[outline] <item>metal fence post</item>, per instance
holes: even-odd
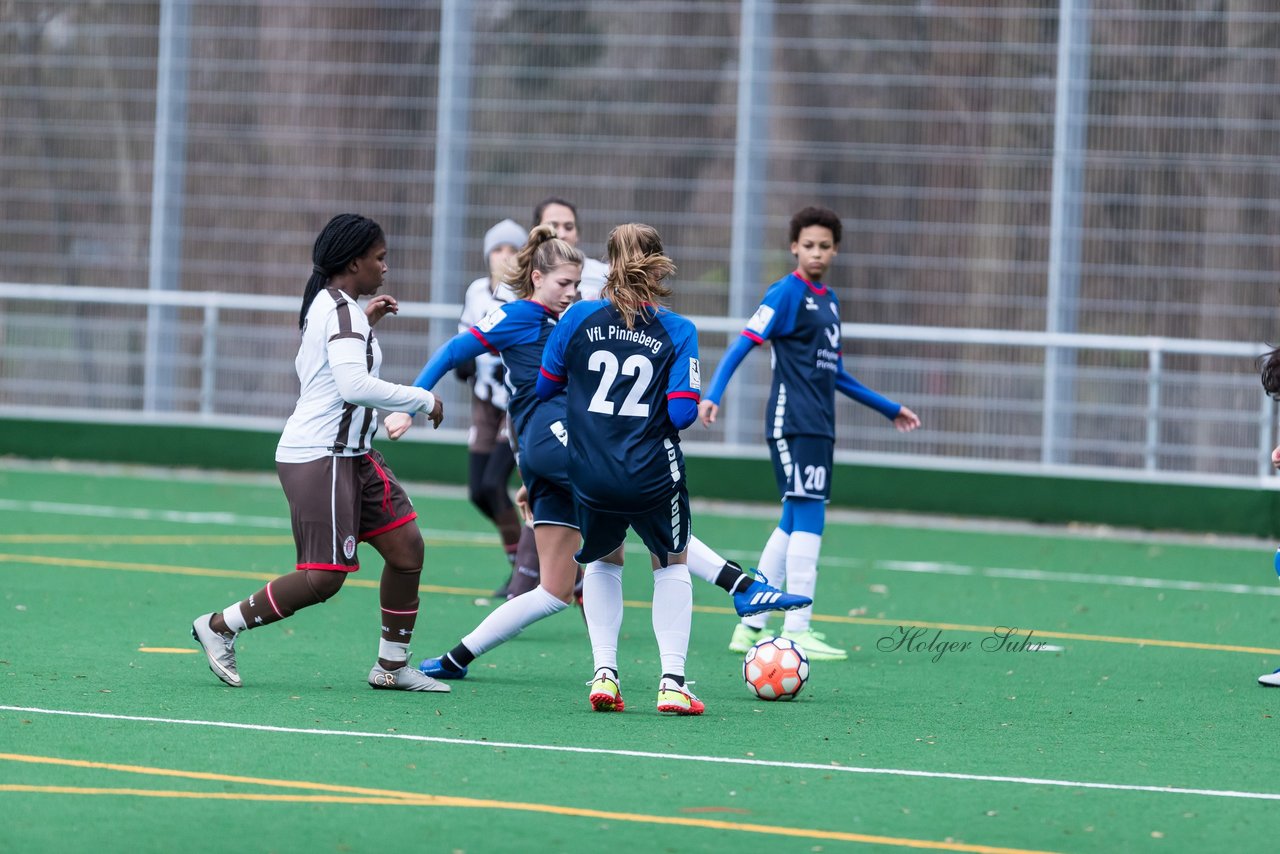
[[[1086,136],[1088,109],[1090,31],[1089,0],[1062,0],[1059,15],[1055,124],[1045,328],[1050,332],[1077,332],[1078,322],[1079,271]],[[1073,432],[1072,411],[1074,404],[1074,370],[1077,360],[1076,351],[1053,347],[1046,351],[1041,457],[1044,463],[1069,463],[1068,443]]]
[[[187,81],[190,53],[191,0],[161,0],[160,9],[156,79],[156,101],[150,231],[148,288],[153,291],[179,290],[184,199],[186,124],[187,120]],[[148,306],[143,401],[145,411],[169,410],[174,409],[178,308],[158,305]]]
[[[740,24],[734,183],[730,259],[728,313],[730,318],[743,319],[751,312],[753,296],[761,286],[761,229],[764,218],[764,185],[767,170],[768,120],[770,111],[769,78],[771,67],[773,1],[769,0],[744,0],[740,13]],[[724,423],[726,442],[740,445],[745,437],[745,406],[735,405],[727,410],[728,417]],[[745,401],[745,395],[739,394],[739,401]]]

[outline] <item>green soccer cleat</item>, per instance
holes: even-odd
[[[824,634],[810,629],[800,632],[791,632],[783,631],[781,637],[790,640],[801,648],[810,660],[847,660],[848,652],[843,649],[826,643]]]
[[[743,654],[749,651],[755,644],[769,636],[766,629],[755,629],[743,623],[739,622],[734,629],[728,649],[733,652]]]
[[[589,701],[594,711],[601,712],[622,712],[625,708],[625,704],[621,695],[619,683],[610,670],[602,667],[596,674],[593,680],[587,684],[591,686]]]
[[[694,716],[703,714],[706,706],[689,690],[688,685],[680,686],[673,679],[663,678],[660,683],[657,699],[657,712],[664,714],[673,714],[681,716]]]

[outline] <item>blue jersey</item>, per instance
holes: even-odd
[[[766,438],[796,435],[815,435],[834,439],[835,403],[834,398],[837,376],[842,370],[840,321],[837,300],[832,290],[821,284],[808,282],[794,272],[770,286],[742,334],[757,344],[771,340],[772,385],[766,415]]]
[[[520,436],[531,413],[538,403],[534,390],[542,359],[543,349],[557,322],[557,316],[548,308],[540,303],[526,299],[503,304],[493,309],[470,329],[470,333],[491,352],[501,357],[505,367],[505,383],[511,395],[507,408],[513,435]]]
[[[568,308],[548,342],[541,367],[545,377],[556,383],[566,383],[569,444],[569,475],[578,499],[591,508],[619,513],[642,512],[670,503],[673,487],[684,488],[684,460],[679,445],[679,435],[668,414],[668,400],[682,398],[698,401],[700,386],[696,329],[690,321],[665,308],[643,311],[631,330],[608,299],[578,303]]]

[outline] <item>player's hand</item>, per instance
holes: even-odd
[[[443,419],[444,410],[441,398],[437,395],[435,397],[434,406],[427,415],[432,425],[433,429],[438,429]]]
[[[1273,450],[1271,457],[1272,466],[1280,470],[1280,445]]]
[[[906,406],[902,406],[898,415],[894,418],[893,422],[896,429],[900,432],[910,432],[920,427],[921,422],[918,416]]]
[[[715,423],[719,408],[717,404],[709,400],[705,400],[699,401],[698,410],[698,416],[705,427],[709,427]]]
[[[533,520],[533,516],[529,502],[527,488],[522,484],[515,495],[515,503],[519,510],[522,518],[526,524],[532,524]]]
[[[387,314],[393,314],[398,313],[398,304],[395,298],[386,294],[381,294],[372,297],[365,306],[365,312],[369,323],[372,327]]]
[[[397,440],[405,434],[412,425],[413,419],[411,415],[401,412],[396,412],[388,415],[384,420],[384,427],[390,440]]]

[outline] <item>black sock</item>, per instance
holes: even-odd
[[[664,673],[662,678],[671,680],[677,683],[681,687],[685,687],[685,677]]]
[[[601,670],[605,671],[611,675],[616,683],[619,679],[619,675],[617,669],[602,666],[602,667],[597,668],[596,673],[598,676]]]
[[[731,594],[741,592],[752,583],[753,579],[744,573],[739,565],[729,560],[719,572],[714,583]]]
[[[460,671],[467,667],[471,662],[475,660],[476,656],[467,649],[461,642],[441,659],[443,667],[451,670]]]

